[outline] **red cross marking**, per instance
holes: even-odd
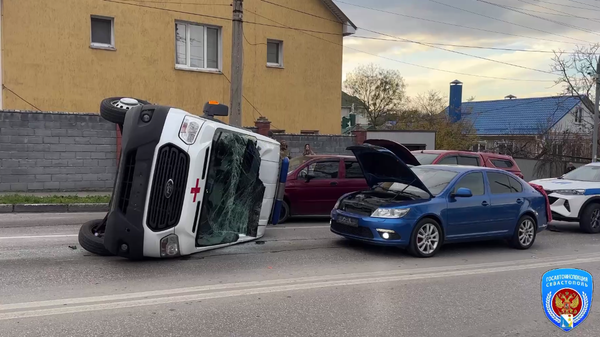
[[[196,201],[197,194],[200,193],[201,189],[199,187],[199,179],[197,179],[196,184],[196,186],[191,188],[191,192],[194,196],[193,202],[195,203]]]

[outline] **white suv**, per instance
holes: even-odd
[[[576,169],[558,178],[541,179],[530,182],[542,186],[548,195],[551,206],[552,214],[553,219],[566,221],[579,222],[582,230],[589,233],[600,233],[600,163],[591,163]]]

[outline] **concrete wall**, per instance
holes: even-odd
[[[107,190],[113,187],[116,164],[116,125],[105,121],[99,115],[93,114],[44,113],[32,112],[0,111],[0,192],[21,191],[62,191]]]
[[[434,131],[412,131],[396,130],[394,131],[367,131],[367,139],[385,139],[393,141],[402,144],[406,146],[415,145],[425,145],[425,149],[430,150],[435,150],[436,134]]]
[[[292,158],[302,155],[305,144],[309,144],[316,155],[327,154],[335,154],[352,155],[352,152],[346,150],[346,148],[355,144],[355,136],[329,135],[309,135],[287,134],[277,134],[272,137],[279,141],[285,140],[287,142]]]
[[[47,111],[72,111],[97,113],[100,100],[114,96],[131,96],[161,104],[175,106],[200,115],[205,101],[216,100],[229,104],[231,69],[231,6],[198,6],[216,2],[212,0],[191,0],[171,4],[167,1],[115,3],[98,0],[3,0],[2,17],[2,52],[3,84],[39,109]],[[304,130],[318,130],[323,134],[340,134],[340,109],[342,82],[343,26],[321,0],[276,0],[278,4],[316,15],[309,16],[257,0],[245,0],[244,5],[244,34],[248,42],[244,41],[244,75],[243,92],[247,100],[242,100],[243,116],[242,125],[251,125],[262,114],[272,121],[274,127],[294,134]],[[192,71],[175,69],[175,20],[221,27],[221,72]],[[94,49],[90,47],[91,15],[114,17],[115,50]],[[267,39],[283,41],[283,68],[267,67]],[[4,109],[32,110],[32,106],[4,88],[2,93]],[[278,25],[252,13],[266,17],[291,27],[300,27],[330,34],[307,34],[301,31],[271,27]],[[193,15],[184,12],[205,14],[212,17]],[[137,5],[159,8],[145,8]]]
[[[558,162],[551,165],[546,165],[544,169],[540,172],[536,169],[536,165],[540,162],[534,159],[518,158],[514,158],[517,164],[521,170],[523,174],[526,181],[531,181],[531,180],[547,178],[557,177],[565,173],[566,166],[568,162]],[[573,162],[575,167],[579,167],[584,165],[587,163],[579,163]]]

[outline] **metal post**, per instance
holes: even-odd
[[[230,113],[229,124],[240,127],[242,126],[242,101],[243,95],[242,91],[243,81],[243,0],[233,0],[233,7],[232,34],[231,75],[230,98],[231,115]]]
[[[599,122],[600,88],[600,58],[599,58],[596,70],[595,80],[596,88],[595,98],[594,113],[594,126],[593,131],[592,158],[592,162],[597,162],[598,133]]]

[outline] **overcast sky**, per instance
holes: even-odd
[[[473,96],[478,100],[501,99],[509,93],[520,98],[545,96],[557,94],[561,90],[552,83],[557,76],[496,63],[410,43],[360,39],[355,36],[387,37],[368,32],[364,29],[417,41],[506,48],[546,50],[572,50],[577,43],[584,45],[586,40],[592,43],[600,41],[600,33],[590,33],[577,29],[600,31],[600,0],[484,0],[489,2],[511,7],[517,10],[558,22],[551,22],[474,0],[342,0],[344,2],[411,16],[526,37],[511,36],[441,24],[360,8],[336,1],[338,5],[359,28],[354,37],[345,37],[344,42],[345,47],[343,71],[344,76],[358,65],[376,63],[386,68],[398,69],[406,80],[408,94],[412,96],[430,90],[438,90],[447,96],[449,83],[457,78],[463,82],[463,99]],[[544,71],[551,71],[552,54],[441,47]],[[395,60],[467,74],[530,80],[547,80],[550,82],[522,82],[481,78],[464,75],[451,74],[399,63]],[[492,17],[488,18],[445,6],[440,2]],[[376,55],[368,55],[349,48],[368,52]],[[517,25],[491,19],[493,18],[511,22]],[[593,19],[576,18],[575,16]]]

